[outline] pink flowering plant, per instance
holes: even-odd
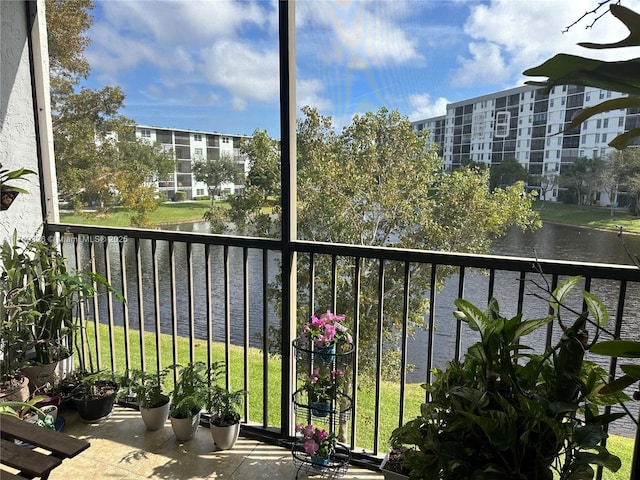
[[[302,389],[307,391],[310,401],[316,402],[319,401],[329,401],[335,397],[344,382],[344,371],[340,369],[329,370],[328,366],[322,366],[314,369],[305,382]]]
[[[305,452],[310,455],[319,457],[327,460],[334,451],[337,439],[335,434],[328,432],[324,429],[318,428],[311,424],[305,425],[301,423],[296,425],[296,433],[302,433],[303,439],[303,447]]]
[[[312,342],[321,347],[330,345],[341,341],[343,342],[352,343],[353,340],[347,329],[343,324],[345,317],[342,315],[336,315],[329,310],[318,317],[312,314],[311,322],[306,323],[302,329],[301,335],[303,339],[308,339]]]

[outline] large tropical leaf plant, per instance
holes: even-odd
[[[616,404],[628,398],[622,393],[601,393],[608,374],[597,364],[583,359],[589,345],[587,330],[589,324],[602,328],[608,320],[607,310],[601,301],[588,292],[582,292],[586,310],[577,314],[573,324],[564,324],[561,317],[566,313],[564,305],[570,292],[581,281],[580,277],[571,277],[551,293],[549,300],[551,314],[542,318],[524,319],[521,313],[509,319],[500,314],[498,302],[492,298],[485,313],[466,300],[456,299],[456,316],[479,334],[480,340],[469,347],[462,361],[450,361],[444,370],[435,370],[435,381],[422,387],[428,392],[429,402],[422,405],[420,415],[394,431],[390,442],[392,447],[410,447],[404,453],[404,467],[408,469],[410,479],[470,479],[575,480],[592,479],[598,465],[617,472],[621,465],[620,459],[608,451],[605,442],[608,424],[625,413],[600,413],[600,406]],[[539,353],[524,343],[524,337],[553,321],[559,322],[563,333],[555,346]]]

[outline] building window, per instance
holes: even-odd
[[[144,138],[151,138],[151,131],[147,129],[142,129],[141,132],[141,137]]]
[[[596,149],[593,150],[593,154],[592,158],[596,158],[598,155],[598,150]]]
[[[545,153],[545,158],[548,159],[549,157],[549,153],[548,149]]]
[[[552,132],[552,127],[553,126],[549,125],[548,124],[547,133],[551,134]]]
[[[585,99],[587,102],[590,101],[590,92],[586,92],[585,97]]]
[[[612,94],[612,92],[611,91],[607,91],[606,94],[606,98],[611,98]]]
[[[202,135],[200,134],[194,134],[194,141],[202,141]]]
[[[565,97],[562,97],[561,100],[561,105],[563,106],[565,105],[565,101],[566,101]]]
[[[600,90],[599,97],[599,99],[604,99],[604,96],[605,94],[603,90]]]
[[[604,133],[602,135],[602,143],[606,143],[607,139],[607,135],[608,134]]]
[[[561,153],[558,149],[558,151],[556,151],[556,157],[557,159],[561,158]]]
[[[623,127],[624,123],[624,117],[619,117],[618,120],[618,127]]]
[[[204,156],[203,155],[203,149],[201,148],[195,148],[194,151],[195,156],[200,157]]]
[[[230,141],[229,137],[222,137],[222,143],[226,143],[226,144],[230,143]]]
[[[584,134],[582,136],[582,143],[586,143],[587,141],[587,136],[588,135]],[[581,156],[583,156],[582,154]]]
[[[603,128],[608,128],[609,119],[608,118],[603,120]]]
[[[595,134],[595,143],[599,143],[600,141],[600,134]]]
[[[599,129],[600,129],[602,125],[602,122],[599,118],[596,122],[596,128]]]
[[[495,137],[500,138],[507,138],[509,131],[510,115],[510,111],[500,111],[496,113],[495,130]]]

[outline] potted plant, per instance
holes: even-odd
[[[3,168],[2,164],[0,164],[0,210],[7,210],[11,205],[19,193],[28,193],[27,191],[10,183],[13,180],[25,180],[24,176],[31,175],[36,175],[35,171],[23,168],[11,171]]]
[[[308,344],[315,351],[314,360],[317,363],[331,363],[335,358],[337,345],[341,342],[349,344],[352,344],[353,340],[347,328],[343,324],[345,317],[341,315],[336,315],[328,310],[319,316],[312,315],[311,321],[305,324],[301,331],[300,339],[303,344]]]
[[[201,412],[207,400],[207,391],[209,387],[208,370],[205,362],[191,362],[185,366],[177,365],[172,366],[177,370],[177,379],[173,389],[169,395],[170,399],[169,416],[174,433],[179,441],[187,441],[193,438],[199,424]]]
[[[337,439],[334,433],[312,425],[296,424],[296,432],[302,434],[302,438],[298,441],[302,444],[302,448],[309,458],[307,460],[315,470],[326,471],[330,464],[330,459],[335,450]]]
[[[117,374],[109,371],[104,371],[93,373],[89,373],[82,371],[74,371],[71,379],[76,381],[75,386],[69,395],[77,410],[81,421],[88,423],[95,423],[105,419],[111,414],[114,404],[118,397],[120,378]]]
[[[210,415],[210,432],[217,448],[223,450],[232,448],[235,444],[239,435],[241,417],[238,410],[246,394],[244,390],[231,391],[221,386],[211,383],[211,387],[208,392],[206,408]],[[224,363],[219,362],[212,365],[211,376],[212,380],[217,380],[222,373],[224,368]]]
[[[169,412],[169,396],[164,393],[164,386],[168,369],[163,369],[158,372],[147,372],[137,369],[132,369],[125,377],[121,386],[123,396],[133,397],[140,410],[142,418],[147,430],[157,430],[162,428],[165,424],[168,418]]]
[[[575,277],[567,280],[552,293],[549,302],[553,314],[543,318],[524,320],[521,313],[510,319],[501,316],[497,301],[492,299],[485,313],[465,300],[456,299],[457,316],[480,334],[480,340],[469,348],[461,361],[450,361],[444,370],[435,370],[435,381],[423,386],[429,394],[429,402],[422,405],[420,415],[395,430],[389,439],[392,449],[403,447],[403,466],[407,468],[410,479],[465,479],[476,478],[511,479],[592,478],[594,464],[615,471],[620,467],[620,460],[609,452],[604,444],[607,425],[624,413],[600,414],[599,407],[623,401],[627,397],[620,394],[601,395],[600,391],[608,374],[599,366],[582,358],[588,347],[587,320],[600,327],[609,319],[604,306],[593,294],[582,292],[587,311],[576,312],[577,318],[572,325],[565,325],[560,314],[567,296],[580,279]],[[563,329],[563,336],[552,349],[538,354],[524,344],[523,337],[555,320]]]
[[[330,364],[320,362],[320,366],[315,368],[311,374],[310,374],[301,388],[302,391],[307,393],[307,403],[311,410],[313,415],[320,417],[325,417],[329,415],[332,409],[332,405],[335,400],[338,393],[344,381],[344,371],[340,369],[331,369]]]
[[[28,366],[23,365],[22,371],[28,376],[33,389],[48,383],[53,383],[53,376],[58,362],[69,357],[73,349],[73,337],[79,326],[74,314],[79,303],[97,294],[93,284],[101,284],[110,291],[115,293],[106,280],[99,275],[81,271],[71,272],[67,269],[65,260],[57,246],[36,238],[21,242],[14,231],[12,243],[5,242],[0,249],[0,259],[2,263],[2,317],[7,320],[13,329],[20,332],[20,351],[23,361],[28,362]],[[117,298],[124,299],[116,293]]]
[[[48,429],[55,430],[55,425],[56,419],[50,408],[39,407],[38,404],[45,398],[41,396],[37,396],[25,402],[19,401],[13,401],[0,403],[0,414],[13,416],[22,420],[25,420]],[[57,415],[57,406],[56,411],[55,415]]]

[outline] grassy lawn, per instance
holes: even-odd
[[[640,233],[640,217],[634,217],[626,210],[615,210],[612,217],[610,208],[594,206],[581,206],[547,202],[536,202],[534,208],[540,215],[543,222],[551,222],[605,229],[618,230],[618,226],[621,226],[625,232],[629,232]]]
[[[268,408],[268,425],[278,427],[280,423],[280,357],[264,355],[261,350],[251,348],[248,353],[248,369],[249,385],[248,390],[249,422],[262,424],[263,408]],[[189,361],[190,349],[189,340],[185,338],[176,338],[177,358],[173,358],[172,353],[173,341],[171,335],[163,334],[157,338],[153,332],[145,332],[143,339],[145,355],[146,370],[155,371],[156,359],[156,341],[160,344],[161,366],[165,367],[176,362],[184,364]],[[373,438],[375,415],[375,390],[372,386],[359,389],[357,400],[358,415],[356,419],[356,446],[369,450],[373,449]],[[383,382],[380,386],[380,427],[378,439],[379,451],[385,451],[391,431],[397,426],[396,421],[399,408],[399,385],[391,382]],[[613,435],[607,440],[610,451],[622,459],[622,469],[614,474],[604,470],[603,478],[607,480],[626,479],[630,478],[630,470],[634,439]],[[238,346],[231,345],[229,349],[230,385],[231,389],[243,389],[243,373],[245,367],[243,349]],[[424,400],[424,392],[418,384],[408,384],[405,393],[405,422],[419,413],[419,406]],[[125,371],[125,360],[124,329],[116,326],[113,330],[113,345],[116,371],[121,372]],[[132,368],[139,368],[141,364],[141,350],[140,331],[129,330],[129,356]],[[109,332],[107,325],[100,325],[100,343],[102,368],[110,368],[108,361],[111,352]],[[196,340],[193,346],[195,360],[207,361],[207,342],[203,340]],[[223,361],[225,357],[224,343],[214,342],[210,344],[212,361]],[[265,373],[263,369],[264,361],[267,362],[267,380],[268,390],[265,397],[262,390]],[[91,323],[86,331],[92,339],[94,332]],[[350,431],[347,435],[349,444]],[[93,354],[95,359],[95,348]]]
[[[169,202],[161,204],[156,210],[149,215],[150,221],[155,224],[175,224],[183,222],[192,222],[203,221],[203,216],[210,206],[209,200],[198,200],[200,201],[178,202]],[[61,223],[79,224],[101,226],[131,227],[130,220],[134,213],[127,209],[120,207],[114,207],[108,215],[99,215],[88,212],[84,214],[77,215],[70,213],[60,213],[60,219]]]

